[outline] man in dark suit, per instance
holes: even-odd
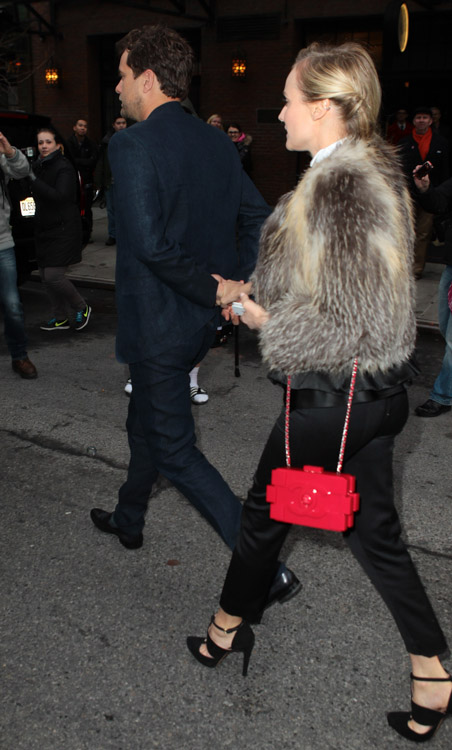
[[[255,262],[260,228],[270,209],[243,170],[234,145],[224,134],[184,112],[180,103],[187,95],[194,55],[186,40],[165,26],[149,26],[132,31],[118,43],[120,81],[117,87],[124,117],[136,120],[137,124],[116,134],[109,144],[109,158],[114,178],[117,242],[116,288],[118,317],[117,354],[119,361],[129,364],[133,388],[130,401],[127,428],[131,454],[127,480],[120,489],[118,503],[113,513],[94,508],[91,512],[92,520],[101,531],[116,534],[124,547],[139,548],[143,541],[142,530],[150,493],[159,472],[169,479],[206,518],[231,549],[235,546],[242,506],[218,472],[196,447],[189,389],[189,373],[211,347],[223,308],[249,286],[240,282],[247,277]],[[301,586],[294,574],[282,565],[269,594],[269,603],[290,599]],[[240,255],[237,251],[236,232],[238,228]]]

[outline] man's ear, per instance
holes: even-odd
[[[150,69],[148,69],[143,72],[143,92],[148,93],[152,90],[157,80],[155,73]]]

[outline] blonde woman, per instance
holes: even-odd
[[[344,534],[346,542],[389,608],[409,653],[412,670],[412,711],[388,714],[389,723],[401,735],[416,742],[429,739],[452,708],[452,680],[437,657],[447,649],[446,641],[403,541],[393,497],[392,458],[394,438],[403,429],[408,413],[406,387],[416,371],[410,360],[415,338],[411,261],[413,230],[410,201],[394,150],[376,134],[381,91],[374,65],[367,51],[352,42],[335,48],[313,45],[300,52],[284,86],[285,103],[279,117],[286,130],[286,148],[291,151],[310,151],[311,165],[295,190],[282,198],[263,230],[258,264],[252,280],[256,303],[242,294],[245,311],[241,321],[259,331],[261,352],[270,369],[270,378],[284,388],[289,374],[293,380],[289,431],[293,466],[316,465],[335,472],[354,357],[358,358],[359,367],[343,470],[355,476],[362,503],[353,528]],[[241,530],[225,581],[218,610],[211,621],[206,639],[189,637],[188,648],[202,665],[213,667],[232,651],[243,653],[245,675],[255,638],[248,622],[259,621],[280,550],[291,526],[270,520],[266,492],[272,469],[285,465],[283,412],[268,439],[243,511]]]
[[[221,130],[224,130],[222,118],[219,114],[213,114],[208,118],[206,122],[208,124]]]

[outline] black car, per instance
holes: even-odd
[[[31,198],[29,177],[21,179],[11,179],[8,183],[8,190],[11,206],[11,222],[13,238],[15,244],[18,285],[24,282],[33,270],[37,268],[34,238],[34,203]],[[51,126],[51,117],[27,113],[20,111],[0,111],[0,130],[7,138],[11,145],[19,149],[32,161],[37,158],[36,135],[39,129]],[[83,244],[86,244],[88,238],[83,216],[84,212],[81,207],[83,230]]]

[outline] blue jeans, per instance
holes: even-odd
[[[25,333],[23,309],[20,299],[17,284],[17,276],[14,246],[0,250],[0,307],[3,313],[4,319],[4,332],[7,345],[13,360],[19,360],[27,357],[27,341]]]
[[[115,218],[114,195],[114,190],[110,187],[104,190],[106,204],[108,225],[108,236],[116,239],[115,226]]]
[[[130,401],[127,428],[131,455],[127,479],[120,489],[118,502],[114,514],[114,523],[125,532],[134,535],[142,531],[150,493],[159,473],[166,477],[194,506],[208,521],[232,550],[239,530],[242,506],[221,475],[207,460],[197,447],[189,388],[189,371],[206,356],[214,338],[217,321],[216,315],[209,324],[185,341],[155,358],[129,365],[133,388]]]
[[[446,343],[446,347],[441,369],[434,383],[430,396],[432,400],[444,405],[452,405],[452,314],[448,306],[448,292],[449,288],[452,283],[452,265],[447,265],[442,275],[439,286],[438,306],[439,326]]]

